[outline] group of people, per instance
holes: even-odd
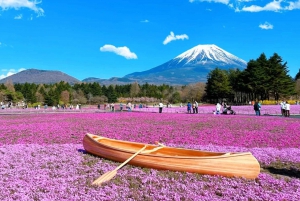
[[[133,108],[136,108],[136,104],[131,104],[129,101],[127,104],[119,103],[119,111],[123,112],[125,107],[127,111],[131,112]],[[106,102],[103,106],[104,111],[105,110],[109,110],[113,112],[115,112],[117,108],[118,111],[118,105],[114,103],[106,104]],[[99,103],[97,106],[98,109],[101,109],[101,105]],[[140,103],[139,108],[145,107],[141,104]]]
[[[195,114],[198,113],[198,105],[199,105],[197,101],[194,101],[193,104],[190,102],[188,102],[186,106],[187,106],[187,113],[188,113],[192,114],[191,113]],[[162,102],[161,101],[158,105],[159,111],[159,113],[163,113],[162,112],[164,106]],[[168,102],[167,107],[171,107],[171,103],[170,105]],[[180,107],[183,107],[182,103],[180,103]]]
[[[109,104],[104,104],[103,109],[105,110],[109,110],[113,112],[115,111],[115,104],[113,103]],[[101,109],[101,105],[99,103],[97,106],[98,109]],[[121,110],[123,110],[123,106],[121,107],[120,105]]]
[[[11,108],[12,104],[12,103],[10,100],[6,105],[5,103],[1,101],[0,103],[1,109],[10,108]]]
[[[285,117],[289,117],[290,115],[290,103],[289,105],[288,101],[281,101],[280,105],[281,109],[281,115]]]
[[[290,115],[290,103],[289,105],[288,101],[281,101],[280,105],[281,111],[281,115],[285,117],[289,117]],[[254,105],[255,114],[258,116],[262,115],[261,114],[261,102],[255,102]]]
[[[193,114],[199,113],[198,112],[198,102],[196,101],[194,101],[192,105],[190,102],[188,102],[187,107],[187,111],[188,113],[192,113],[193,110]]]
[[[237,113],[230,108],[232,107],[226,104],[228,103],[224,102],[220,103],[222,104],[218,103],[216,105],[216,111],[213,111],[214,114],[229,114],[234,115]],[[223,111],[222,109],[223,106]]]
[[[60,109],[65,110],[69,108],[71,110],[75,109],[77,110],[81,109],[81,104],[77,104],[75,107],[73,104],[66,105],[68,104],[59,104],[56,106],[53,105],[52,108],[52,110],[58,110]],[[48,105],[46,103],[44,106],[44,109],[48,109]],[[40,109],[40,105],[39,104],[36,108],[36,109]]]

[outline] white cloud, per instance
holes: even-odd
[[[148,23],[150,21],[146,19],[147,20],[143,20],[140,22],[144,23]]]
[[[281,0],[273,0],[272,2],[268,3],[264,6],[250,5],[252,6],[245,6],[241,9],[236,9],[236,11],[257,12],[266,11],[271,11],[278,12],[287,10],[291,10],[300,9],[300,0],[295,1]],[[288,4],[288,6],[284,6],[281,4]]]
[[[172,41],[181,39],[182,40],[190,38],[188,37],[189,36],[185,34],[179,35],[175,35],[174,32],[173,33],[171,30],[170,35],[167,36],[163,42],[164,46],[165,45],[171,42]]]
[[[268,22],[263,23],[265,24],[261,24],[258,26],[262,29],[268,30],[269,29],[273,29],[273,25]]]
[[[245,11],[252,12],[269,11],[273,11],[277,12],[281,10],[283,10],[283,7],[282,9],[281,4],[282,0],[278,0],[280,1],[273,0],[273,2],[271,2],[262,7],[261,6],[253,5],[247,7],[245,6],[240,10]]]
[[[116,47],[112,45],[111,45],[107,44],[109,45],[105,45],[99,49],[101,50],[99,51],[106,52],[112,52],[118,55],[125,57],[127,59],[137,59],[137,55],[135,53],[131,52],[129,48],[125,46],[123,47]]]
[[[0,7],[4,10],[13,9],[17,10],[21,8],[27,8],[31,10],[32,10],[38,14],[38,16],[43,16],[44,12],[44,10],[36,5],[40,4],[42,1],[43,0],[37,1],[39,0],[0,0]]]
[[[283,9],[288,10],[300,9],[300,0],[299,0],[295,2],[288,2],[289,4],[289,6],[287,6]]]
[[[17,70],[13,69],[1,69],[2,74],[0,74],[0,79],[3,79],[7,77],[22,71],[26,70],[25,68],[21,68]]]
[[[22,14],[19,15],[14,17],[14,19],[22,19],[23,15],[22,17]]]
[[[256,0],[189,0],[190,3],[197,2],[198,2],[221,3],[226,5],[231,9],[235,10],[235,12],[256,12],[269,11],[276,12],[287,11],[291,10],[300,9],[300,0],[267,0],[265,1],[270,1],[264,5],[257,5],[253,4],[254,1],[257,2]]]

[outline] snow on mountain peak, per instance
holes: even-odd
[[[239,58],[224,50],[213,44],[209,44],[205,45],[198,45],[177,56],[175,59],[179,62],[184,62],[187,64],[192,63],[190,62],[197,63],[201,63],[206,64],[204,63],[218,62],[222,62],[228,64],[242,64],[246,65],[246,63],[244,60],[240,59]]]

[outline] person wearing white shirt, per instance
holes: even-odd
[[[288,101],[286,101],[285,106],[285,117],[289,117],[290,115],[290,103],[289,105]]]
[[[132,104],[130,102],[127,104],[127,108],[130,113],[132,110]]]
[[[281,108],[281,112],[282,116],[285,116],[285,102],[283,101],[282,100],[280,104]]]
[[[160,102],[159,105],[159,113],[162,113],[163,105],[164,104]]]
[[[199,105],[197,101],[195,101],[195,113],[198,113],[198,105]]]
[[[216,114],[220,114],[221,108],[221,104],[219,103],[217,103],[216,108]]]

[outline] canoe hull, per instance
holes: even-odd
[[[250,179],[256,178],[260,172],[260,166],[257,160],[250,152],[240,153],[232,153],[229,155],[225,153],[211,152],[203,152],[195,150],[184,149],[165,147],[153,153],[145,154],[143,152],[132,159],[129,164],[137,166],[162,170],[168,170],[175,171],[196,173],[214,175],[220,175],[228,177],[242,177]],[[120,144],[113,144],[118,140],[113,140],[106,138],[102,141],[100,136],[88,134],[83,138],[83,146],[88,153],[118,162],[123,162],[133,155],[137,151],[142,148],[145,144],[128,142],[124,141]],[[153,145],[148,145],[147,149],[150,150],[158,147]],[[121,147],[126,144],[126,149]]]

